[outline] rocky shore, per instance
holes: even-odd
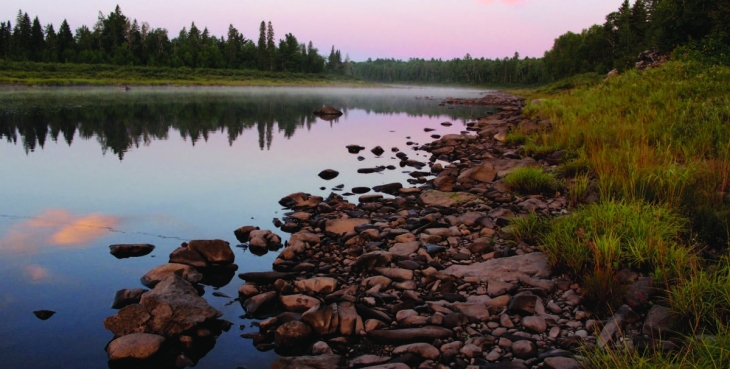
[[[519,146],[505,144],[507,133],[519,125],[523,132],[550,129],[549,120],[528,120],[521,115],[522,100],[505,94],[492,94],[476,100],[447,100],[443,104],[480,104],[497,106],[497,113],[471,122],[462,134],[449,134],[413,149],[430,155],[429,162],[420,162],[394,147],[402,167],[414,168],[406,186],[399,182],[363,189],[355,204],[335,190],[325,198],[303,193],[289,194],[278,202],[290,211],[275,225],[292,236],[284,245],[274,232],[247,225],[234,231],[236,238],[254,253],[280,251],[269,272],[244,272],[237,275],[244,281],[237,297],[246,316],[260,320],[257,332],[241,335],[259,350],[274,350],[283,356],[271,368],[579,368],[574,350],[584,345],[607,345],[628,332],[651,335],[666,326],[666,312],[652,309],[645,320],[635,310],[648,300],[652,280],[630,273],[624,275],[629,292],[626,304],[612,317],[596,317],[582,307],[581,287],[565,275],[555,273],[539,248],[514,239],[509,220],[533,213],[551,217],[566,213],[568,202],[564,194],[521,196],[510,191],[503,178],[519,167],[551,168],[559,159],[559,154],[538,158],[526,157]],[[227,285],[236,270],[234,254],[227,242],[219,240],[192,241],[170,254],[170,262],[149,272],[140,281],[151,290],[119,290],[113,306],[121,310],[103,323],[116,337],[106,348],[113,365],[137,365],[154,362],[156,366],[182,367],[194,364],[233,323],[218,319],[222,315],[202,298],[197,283]],[[336,178],[337,172],[325,170],[319,175],[324,179]]]

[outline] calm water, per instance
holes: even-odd
[[[290,193],[302,191],[326,197],[333,186],[344,183],[346,191],[356,186],[370,186],[409,179],[403,168],[374,174],[357,174],[358,168],[399,163],[389,150],[394,146],[419,159],[405,142],[426,143],[432,134],[459,133],[469,118],[485,114],[486,108],[439,108],[440,97],[479,97],[478,90],[411,88],[355,89],[213,88],[135,88],[127,93],[117,88],[0,88],[0,368],[99,368],[108,366],[104,348],[113,335],[103,328],[102,320],[117,312],[109,307],[117,289],[142,287],[138,279],[154,266],[165,263],[170,252],[189,239],[221,238],[237,245],[233,230],[246,224],[276,231],[285,240],[289,235],[274,229],[271,219],[284,216],[277,200]],[[197,368],[266,368],[278,357],[272,352],[261,353],[239,334],[254,330],[238,302],[226,305],[231,299],[211,296],[213,287],[206,287],[205,298],[235,325],[218,339],[215,347],[197,364]],[[270,270],[276,253],[256,257],[241,248],[234,248],[238,272]],[[117,260],[108,253],[108,245],[117,243],[151,243],[158,247],[146,257]],[[323,105],[331,105],[346,113],[332,122],[315,118],[310,112]],[[235,297],[242,281],[236,277],[219,291]],[[362,163],[344,148],[350,143],[365,146]],[[330,181],[321,180],[316,173],[328,168],[340,171],[340,176]],[[54,310],[58,314],[43,322],[30,312],[40,309]],[[378,144],[387,151],[378,159],[369,150]],[[445,120],[454,123],[450,128],[439,125]],[[425,127],[435,128],[436,132],[424,133]]]

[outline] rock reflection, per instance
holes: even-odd
[[[72,214],[63,209],[47,209],[39,216],[22,220],[11,226],[4,236],[0,240],[0,253],[33,254],[43,247],[57,247],[70,249],[87,247],[90,243],[107,235],[120,223],[120,218],[113,216],[94,213],[84,215]]]

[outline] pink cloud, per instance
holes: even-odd
[[[32,282],[39,282],[48,278],[50,274],[47,269],[37,265],[33,264],[27,265],[24,269],[26,275],[30,280]]]
[[[486,5],[494,4],[492,3],[498,2],[503,4],[512,5],[522,5],[524,4],[526,0],[477,0],[475,1],[479,4]]]

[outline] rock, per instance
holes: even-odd
[[[369,192],[371,189],[368,187],[356,187],[352,188],[351,192],[355,194],[363,194]],[[365,201],[359,201],[362,202],[367,202]],[[382,198],[382,197],[383,196],[379,197]]]
[[[650,299],[654,293],[653,284],[653,277],[641,277],[629,287],[626,293],[626,301],[629,306],[635,309],[648,304]]]
[[[390,357],[373,355],[367,354],[369,355],[365,355],[359,356],[349,361],[350,365],[354,367],[358,367],[375,365],[384,363],[392,359]]]
[[[331,169],[327,169],[322,171],[317,175],[321,178],[325,180],[330,180],[336,178],[339,174],[339,172]]]
[[[537,348],[536,344],[531,341],[527,340],[520,340],[512,343],[511,350],[515,357],[522,359],[529,359],[537,356]]]
[[[327,343],[326,343],[322,341],[317,341],[312,347],[312,354],[314,355],[318,355],[333,354],[332,350]]]
[[[393,355],[401,355],[407,353],[412,353],[426,359],[433,360],[437,359],[440,354],[438,349],[431,345],[427,343],[413,343],[395,347],[393,350]]]
[[[551,269],[546,255],[540,251],[527,254],[488,260],[484,262],[474,263],[467,265],[452,265],[441,272],[460,278],[472,277],[486,282],[493,281],[518,281],[520,277],[525,275],[540,278],[549,278],[551,275]]]
[[[356,329],[358,325],[362,326],[363,324],[361,318],[357,314],[356,310],[353,304],[349,302],[342,302],[338,305],[339,325],[339,331],[341,335],[345,336],[349,336],[358,333]]]
[[[260,294],[256,295],[244,301],[243,306],[248,314],[254,315],[260,307],[265,305],[274,299],[278,295],[276,291],[270,291]]]
[[[153,333],[168,337],[190,329],[207,320],[220,317],[222,313],[211,306],[200,296],[195,288],[187,281],[177,275],[173,274],[160,282],[150,291],[143,294],[140,300],[140,304],[133,304],[120,309],[116,315],[104,319],[104,326],[117,336],[121,336],[133,333]]]
[[[319,306],[321,302],[316,298],[305,295],[299,294],[294,295],[280,296],[280,300],[282,304],[287,311],[296,312],[304,312],[314,307]]]
[[[356,154],[360,151],[365,149],[366,148],[358,145],[347,145],[346,148],[347,148],[349,153]]]
[[[487,320],[490,316],[489,312],[487,308],[484,304],[460,303],[451,304],[452,308],[468,317],[470,321],[475,322],[482,322]]]
[[[482,348],[474,344],[468,343],[470,344],[467,344],[459,350],[463,355],[469,358],[481,357],[482,353]]]
[[[482,164],[466,170],[461,173],[457,178],[456,183],[472,183],[477,182],[486,183],[490,183],[494,181],[497,175],[497,171],[490,162],[484,162]]]
[[[120,309],[126,306],[132,304],[138,304],[143,293],[147,292],[149,290],[139,288],[137,289],[123,289],[116,291],[114,299],[111,308],[116,309]]]
[[[241,273],[237,276],[242,279],[248,282],[253,282],[257,283],[266,284],[272,283],[279,279],[285,280],[289,280],[293,278],[293,275],[289,273],[277,272],[273,271],[271,272],[253,272]]]
[[[270,369],[337,369],[341,367],[342,358],[338,355],[324,354],[325,355],[311,356],[285,357],[280,358],[271,365]]]
[[[543,361],[545,369],[580,369],[581,365],[574,359],[565,357],[548,357]]]
[[[673,317],[671,309],[660,305],[654,305],[647,314],[642,329],[642,334],[656,339],[661,338],[665,338],[673,328]]]
[[[157,353],[165,340],[165,337],[159,335],[146,333],[135,333],[116,338],[107,345],[106,350],[110,361],[126,359],[138,359],[142,360],[147,359]]]
[[[544,318],[537,316],[527,316],[522,319],[522,323],[524,328],[531,332],[539,334],[545,332],[547,329],[547,324]]]
[[[469,318],[465,315],[461,313],[449,313],[444,317],[442,325],[448,328],[453,328],[459,326],[463,326],[469,323]]]
[[[608,79],[612,77],[617,76],[619,73],[617,69],[612,69],[614,70],[609,71],[607,75],[606,79]]]
[[[510,314],[519,314],[523,316],[530,315],[534,314],[537,301],[538,297],[533,295],[520,295],[513,297],[509,305],[509,310]]]
[[[179,247],[172,252],[169,257],[169,263],[173,263],[189,265],[196,268],[206,268],[208,265],[206,261],[201,254],[186,247]]]
[[[368,332],[368,337],[376,342],[389,343],[420,342],[430,342],[436,339],[445,339],[450,337],[454,334],[450,329],[433,326],[427,326],[419,328],[411,328],[388,330],[375,330]]]
[[[381,156],[385,151],[381,146],[377,146],[372,149],[371,150],[372,153],[377,156]]]
[[[387,327],[387,325],[383,322],[379,320],[375,319],[369,319],[364,322],[364,327],[366,332],[369,332],[374,330],[383,329]]]
[[[411,270],[399,268],[379,267],[374,270],[384,276],[393,280],[401,281],[412,280],[413,278],[414,272]]]
[[[249,236],[251,232],[255,230],[259,230],[259,227],[255,226],[244,226],[239,228],[234,231],[234,234],[238,240],[240,242],[244,243],[249,241]]]
[[[393,254],[398,256],[405,257],[409,256],[411,254],[416,252],[420,246],[420,241],[411,241],[413,242],[398,243],[394,244],[388,251]]]
[[[400,362],[390,362],[392,363],[388,363],[379,365],[371,366],[360,368],[361,369],[411,369],[411,368],[408,364]]]
[[[331,237],[338,237],[344,234],[349,232],[354,231],[355,227],[362,224],[366,224],[371,223],[369,219],[350,218],[346,219],[339,219],[327,220],[325,224],[325,230],[327,235]]]
[[[394,182],[396,183],[392,183],[375,186],[372,187],[372,190],[376,192],[380,192],[392,194],[396,194],[401,188],[403,188],[402,184],[398,182]]]
[[[110,253],[118,259],[133,257],[137,257],[146,255],[152,252],[155,248],[155,246],[150,244],[115,244],[109,246]]]
[[[312,334],[312,330],[309,325],[299,321],[290,321],[281,325],[276,329],[274,339],[276,347],[287,348],[305,344],[307,340]]]
[[[428,190],[421,194],[418,199],[421,204],[426,207],[435,206],[451,207],[464,204],[479,199],[476,195],[464,192],[444,192],[433,190]]]
[[[330,115],[339,116],[343,114],[342,112],[330,106],[325,106],[323,107],[318,109],[313,112],[313,114],[319,116],[323,116]]]
[[[315,277],[310,279],[302,280],[298,280],[294,282],[295,286],[302,292],[307,293],[311,292],[316,293],[328,294],[334,292],[337,285],[337,280],[333,278],[327,277]]]
[[[151,288],[155,287],[159,282],[173,275],[181,276],[183,279],[191,283],[197,283],[201,281],[204,276],[191,266],[183,264],[171,263],[167,263],[152,269],[140,279],[141,283],[145,286]]]
[[[358,257],[353,265],[354,269],[368,270],[380,266],[389,265],[393,261],[394,257],[392,253],[384,251],[375,251],[366,253]]]
[[[235,256],[228,242],[218,239],[213,240],[193,240],[188,243],[188,248],[192,251],[198,252],[209,264],[218,264],[220,265],[231,264],[235,261]]]
[[[37,310],[32,313],[39,319],[44,321],[48,319],[53,316],[56,312],[51,310]]]
[[[297,210],[313,209],[317,207],[319,203],[323,201],[322,197],[317,196],[313,196],[309,194],[301,192],[297,192],[286,196],[279,200],[279,204],[286,208],[289,208]]]
[[[302,321],[308,324],[312,327],[313,331],[319,335],[323,336],[332,334],[338,331],[339,323],[339,319],[337,306],[336,304],[332,304],[321,309],[317,305],[302,314]]]
[[[597,343],[600,349],[611,343],[616,335],[623,331],[624,325],[627,323],[631,323],[636,322],[639,318],[638,314],[631,309],[628,305],[622,305],[608,322],[604,326],[600,334],[597,338]]]

